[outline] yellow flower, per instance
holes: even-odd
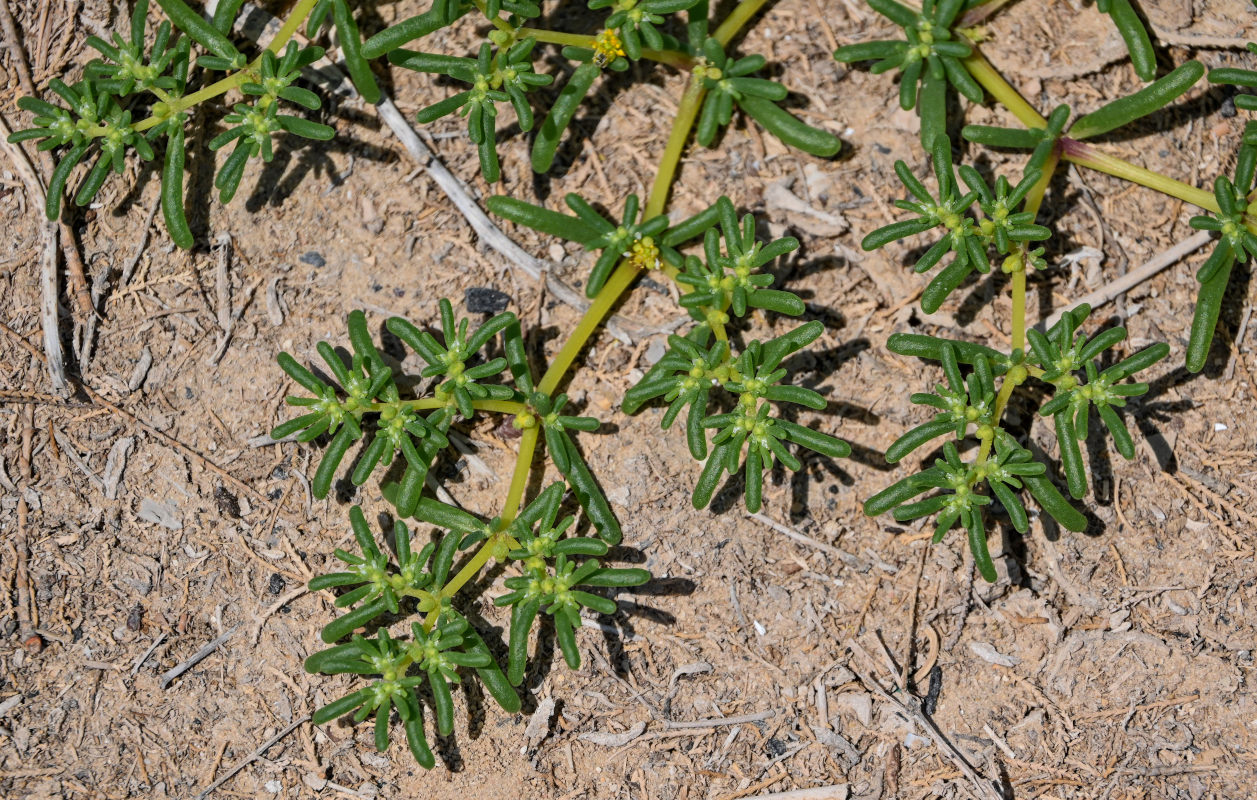
[[[605,29],[594,41],[594,60],[600,67],[604,67],[618,57],[624,56],[625,52],[618,36],[613,29]]]
[[[660,251],[651,237],[644,237],[634,242],[629,253],[626,254],[631,262],[639,269],[659,269],[661,265],[659,258]]]

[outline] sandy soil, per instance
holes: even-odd
[[[678,434],[659,431],[660,408],[625,417],[617,403],[676,314],[670,290],[643,282],[618,309],[635,327],[629,345],[603,332],[568,388],[610,431],[581,441],[625,528],[623,552],[659,576],[645,591],[620,593],[621,614],[581,633],[582,669],[541,663],[519,716],[460,693],[460,723],[427,773],[399,746],[377,755],[368,727],[300,725],[215,790],[211,797],[636,798],[731,798],[841,783],[854,798],[969,797],[973,790],[940,738],[1021,798],[1251,797],[1257,754],[1255,541],[1257,473],[1251,280],[1247,268],[1234,281],[1210,368],[1195,377],[1181,368],[1200,252],[1098,313],[1128,326],[1134,346],[1168,340],[1173,355],[1153,370],[1152,392],[1129,408],[1139,450],[1131,463],[1092,452],[1092,527],[1080,536],[1034,522],[1027,537],[1003,527],[992,539],[1002,574],[997,584],[977,583],[960,534],[930,548],[927,529],[862,516],[860,501],[914,466],[887,467],[881,452],[926,413],[903,399],[937,380],[937,370],[888,353],[886,336],[911,329],[1006,343],[1010,305],[1003,279],[977,281],[932,317],[912,304],[923,283],[903,266],[915,242],[863,255],[858,239],[893,218],[895,158],[923,168],[914,115],[896,110],[894,81],[833,62],[834,46],[890,32],[868,8],[848,0],[780,0],[752,27],[744,47],[790,66],[783,79],[800,96],[798,114],[841,135],[847,147],[832,161],[800,155],[743,123],[686,158],[671,209],[684,215],[725,194],[804,246],[778,273],[828,331],[799,363],[800,381],[826,394],[831,412],[802,419],[855,443],[850,461],[811,460],[801,476],[773,475],[761,517],[749,518],[728,489],[708,512],[691,509],[688,492],[699,470]],[[108,184],[95,206],[70,218],[90,278],[105,273],[95,352],[70,366],[97,395],[54,398],[39,359],[39,216],[8,161],[0,166],[0,320],[17,333],[0,333],[0,795],[9,798],[193,798],[269,740],[353,684],[302,672],[334,610],[329,595],[302,589],[348,539],[348,504],[385,511],[376,483],[314,503],[307,489],[315,448],[259,441],[287,412],[277,350],[308,358],[319,340],[345,344],[344,315],[363,308],[374,327],[393,314],[431,322],[441,295],[461,306],[468,288],[498,288],[551,355],[580,315],[482,244],[450,201],[361,102],[334,105],[335,142],[282,152],[268,168],[251,167],[234,205],[204,204],[195,251],[175,250],[159,223],[148,229],[158,190],[151,169]],[[479,195],[501,192],[538,200],[572,190],[610,206],[647,189],[684,77],[659,68],[606,86],[576,124],[584,143],[565,172],[535,180],[520,136],[502,145],[503,184],[487,187],[454,118],[425,129],[440,159]],[[1093,172],[1060,172],[1045,214],[1058,229],[1049,260],[1073,262],[1033,279],[1033,312],[1044,315],[1186,238],[1193,208]],[[1113,30],[1090,4],[1024,0],[996,16],[983,52],[1042,110],[1066,101],[1083,110],[1138,86]],[[1198,87],[1169,111],[1103,143],[1105,150],[1201,186],[1230,166],[1242,122],[1223,90]],[[1244,2],[1143,3],[1171,63],[1252,64],[1236,46],[1255,20]],[[13,7],[37,82],[82,70],[81,37],[126,23],[106,0],[52,0]],[[465,429],[471,455],[453,455],[440,477],[457,502],[491,517],[513,464],[515,440],[488,423]],[[909,663],[939,732],[911,722],[858,675],[892,685],[891,660]],[[509,235],[576,286],[590,265],[582,252],[504,225]],[[387,86],[407,116],[450,90],[414,73],[392,72]],[[4,50],[0,112],[20,125],[13,50]],[[558,705],[543,739],[525,739],[530,712],[548,698]],[[364,25],[373,31],[426,5],[382,3]],[[166,686],[161,676],[222,635],[222,646]],[[460,52],[472,32],[461,28],[432,37],[429,50]],[[967,121],[1011,120],[1001,109],[969,108]],[[208,165],[194,162],[190,185],[209,189]],[[1032,439],[1055,454],[1050,428],[1038,423]],[[821,214],[789,211],[781,188]],[[126,459],[119,481],[107,468],[111,450]],[[220,322],[239,314],[224,350]]]

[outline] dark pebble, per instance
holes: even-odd
[[[929,674],[929,682],[926,696],[923,702],[923,709],[926,714],[932,716],[935,712],[942,689],[942,681],[941,668],[935,664]]]
[[[137,603],[129,612],[126,622],[127,629],[133,632],[139,631],[142,627],[144,610],[142,605]]]
[[[1221,116],[1225,118],[1234,118],[1237,114],[1235,103],[1234,96],[1228,96],[1223,102],[1220,109]]]
[[[315,251],[310,251],[300,255],[299,260],[304,263],[319,268],[326,266],[325,258],[319,253]]]
[[[236,495],[221,485],[215,488],[214,495],[215,502],[220,514],[227,517],[236,518],[241,517],[238,499]]]
[[[891,153],[891,149],[880,143],[874,143],[874,147],[879,153],[883,154],[887,154]]]
[[[465,305],[470,313],[498,313],[507,309],[511,298],[506,294],[494,289],[482,287],[472,287],[465,290]]]
[[[268,590],[272,595],[278,595],[284,588],[286,584],[284,578],[278,573],[274,573],[269,577]]]
[[[787,749],[786,745],[780,740],[776,738],[769,738],[766,743],[766,749],[770,756],[775,758],[784,754]]]

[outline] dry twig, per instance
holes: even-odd
[[[947,738],[938,726],[922,709],[920,699],[900,686],[904,700],[892,694],[852,662],[847,665],[867,688],[902,711],[929,732],[933,740],[968,780],[975,795],[982,800],[1006,800],[1003,791],[993,782],[983,777],[969,762],[965,754]],[[848,640],[847,646],[852,652],[860,654],[866,662],[871,660],[867,652],[854,640]]]
[[[214,781],[196,796],[196,800],[202,800],[233,777],[251,763],[260,757],[273,746],[310,719],[310,715],[303,715],[262,744],[250,754]]]
[[[236,625],[200,649],[188,659],[172,668],[163,674],[160,683],[161,688],[166,689],[173,680],[186,672],[202,660],[214,652],[226,642],[241,626]]]
[[[1096,308],[1110,302],[1209,243],[1213,239],[1210,231],[1199,232],[1157,255],[1141,266],[1105,284],[1102,288],[1068,304],[1069,309],[1084,303]],[[1056,311],[1037,326],[1041,330],[1045,330],[1058,322],[1066,307]]]

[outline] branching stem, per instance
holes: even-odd
[[[543,375],[537,387],[541,393],[552,394],[563,381],[581,351],[637,276],[639,267],[625,259],[615,269]],[[649,219],[664,212],[680,161],[706,94],[702,81],[692,77],[679,105],[661,161],[644,208],[643,219]],[[507,523],[514,518],[522,505],[539,433],[538,428],[534,427],[524,431],[502,517]],[[769,0],[743,0],[711,35],[726,46]],[[488,545],[487,541],[475,558],[479,559]],[[486,555],[477,570],[489,559]]]
[[[1216,213],[1220,211],[1213,194],[1162,174],[1100,152],[1086,143],[1063,136],[1061,140],[1061,159],[1075,164],[1106,173],[1160,192]],[[984,89],[1009,110],[1021,123],[1029,128],[1045,129],[1047,121],[1013,86],[975,49],[963,62],[965,67]],[[1257,218],[1249,216],[1248,227],[1257,233]]]
[[[388,407],[399,407],[406,410],[417,411],[450,407],[454,404],[448,398],[434,397],[427,397],[395,403],[380,403],[362,404],[366,411],[373,412],[379,412]],[[485,399],[473,401],[473,406],[476,410],[507,414],[517,414],[527,410],[526,404],[517,401]]]
[[[1013,351],[1025,349],[1027,276],[1028,259],[1023,257],[1018,268],[1012,274],[1011,286],[1012,298],[1012,325],[1011,347]],[[1061,160],[1059,150],[1053,152],[1043,165],[1043,174],[1026,196],[1024,209],[1037,216],[1052,177]],[[994,425],[998,428],[1002,420],[1002,416],[1014,391],[1027,377],[1028,371],[1025,367],[1008,371],[1003,378],[993,409]],[[994,441],[993,437],[982,440],[976,463],[983,464],[989,455]],[[1027,246],[1022,243],[1021,247],[1024,251]]]

